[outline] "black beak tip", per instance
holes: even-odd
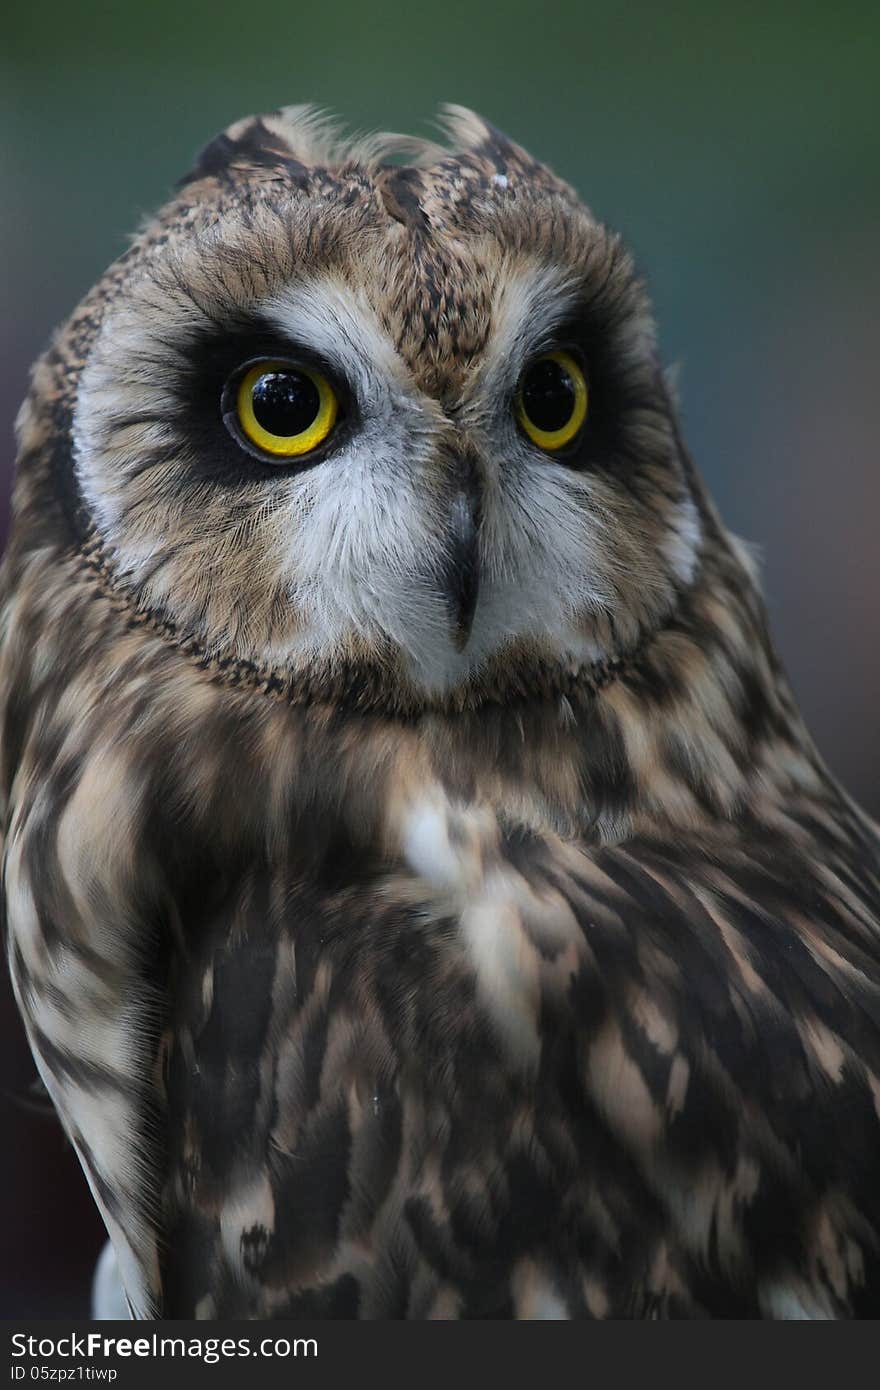
[[[463,652],[470,638],[479,592],[479,531],[473,498],[461,491],[453,501],[450,518],[449,542],[444,580],[444,587],[450,612],[453,645],[458,652]]]

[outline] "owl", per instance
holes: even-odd
[[[725,530],[686,451],[645,292],[624,246],[556,175],[473,113],[448,108],[442,145],[389,136],[347,141],[327,119],[297,106],[236,123],[206,147],[174,196],[78,307],[37,364],[21,415],[13,526],[1,584],[3,890],[12,981],[35,1060],[103,1218],[128,1306],[135,1318],[583,1319],[613,1317],[836,1318],[880,1313],[880,838],[818,758],[773,649],[750,552]]]

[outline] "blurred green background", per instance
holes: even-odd
[[[45,0],[6,10],[0,38],[0,246],[3,264],[0,395],[4,507],[12,468],[11,422],[24,391],[28,366],[46,339],[209,137],[239,115],[307,99],[336,110],[357,128],[395,128],[426,134],[439,102],[471,104],[573,182],[597,213],[625,233],[654,291],[664,358],[679,365],[686,435],[730,526],[763,549],[765,584],[779,645],[812,730],[832,767],[861,801],[880,812],[880,645],[878,637],[880,475],[875,448],[880,292],[880,5],[702,4],[499,3],[426,5],[335,3],[169,3],[103,5]],[[4,999],[2,1112],[10,1128],[0,1171],[6,1254],[0,1272],[0,1317],[37,1311],[48,1317],[83,1311],[86,1269],[99,1239],[84,1188],[51,1120],[33,1116],[10,1098],[25,1090],[31,1070]]]

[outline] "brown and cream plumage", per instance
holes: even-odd
[[[384,139],[345,144],[325,122],[294,108],[236,125],[207,148],[173,200],[83,301],[38,364],[22,415],[12,538],[4,566],[1,669],[5,898],[11,972],[36,1061],[104,1216],[134,1315],[403,1317],[862,1316],[880,1312],[880,858],[877,832],[818,759],[773,652],[749,554],[724,530],[690,463],[656,353],[650,310],[625,250],[560,180],[474,115],[450,111],[450,148]],[[274,459],[241,436],[241,372],[252,362],[290,363],[330,386],[340,410],[326,441],[305,457]],[[583,363],[590,412],[566,448],[538,446],[517,417],[531,363]]]

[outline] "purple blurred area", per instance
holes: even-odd
[[[12,425],[32,362],[54,328],[125,244],[125,237],[191,163],[194,149],[238,115],[312,97],[357,125],[421,131],[442,99],[473,105],[559,170],[630,242],[654,292],[664,359],[677,364],[686,436],[730,527],[758,547],[777,643],[815,738],[830,767],[867,809],[880,814],[880,644],[878,640],[880,474],[876,456],[877,326],[880,310],[880,123],[876,117],[880,11],[875,5],[660,6],[563,0],[543,15],[522,0],[419,9],[383,0],[365,10],[350,0],[336,0],[329,43],[326,12],[264,0],[258,26],[227,0],[181,7],[157,0],[148,11],[46,0],[40,7],[17,7],[5,20],[0,66],[0,518],[5,532],[13,459]],[[0,1105],[5,1141],[0,1147],[0,1316],[78,1316],[86,1313],[89,1278],[103,1237],[77,1163],[48,1108],[31,1094],[34,1072],[4,974],[0,988]]]

